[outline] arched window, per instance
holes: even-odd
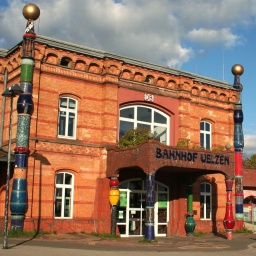
[[[155,139],[169,146],[169,135],[170,133],[169,128],[170,118],[164,113],[154,108],[141,105],[135,105],[121,108],[120,111],[119,139],[123,136],[125,132],[134,128],[140,127],[147,128],[151,130],[151,132],[155,134]]]
[[[57,218],[72,218],[73,214],[73,198],[74,190],[74,177],[71,173],[61,172],[56,174],[55,179],[55,198],[54,217]]]
[[[200,147],[204,149],[210,150],[212,145],[212,134],[211,123],[205,121],[201,121],[200,124]]]
[[[207,220],[212,218],[212,185],[208,183],[201,183],[200,186],[200,218],[204,220]]]
[[[59,111],[58,130],[58,137],[66,138],[71,139],[75,139],[76,137],[76,130],[77,110],[77,101],[74,99],[66,97],[62,97],[59,101]]]

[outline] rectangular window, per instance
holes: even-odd
[[[76,135],[76,130],[77,110],[77,101],[73,99],[64,97],[60,99],[59,104],[59,112],[58,131],[58,137],[73,139],[75,139]]]

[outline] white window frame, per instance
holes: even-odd
[[[200,147],[204,148],[202,149],[210,150],[212,146],[212,124],[209,122],[205,121],[201,121],[200,124]],[[210,137],[210,143],[209,148],[207,147],[206,142],[207,141],[206,136],[209,135]],[[206,124],[209,124],[210,130],[211,131],[206,131]],[[202,122],[204,124],[204,128],[205,129],[201,130],[201,126]],[[201,135],[203,135],[203,144],[201,140],[201,139]]]
[[[201,216],[201,211],[200,214],[200,219],[203,220],[211,220],[212,218],[212,185],[210,183],[204,182],[200,184],[200,208],[201,206],[201,197],[202,195],[204,199],[203,200],[203,216]],[[207,196],[210,197],[210,216],[209,218],[205,217],[207,216],[206,209],[207,211],[207,207],[206,202],[207,202],[206,198]],[[206,186],[209,186],[210,188],[210,192],[206,192]],[[201,191],[201,185],[204,185],[204,191]]]
[[[155,108],[147,106],[141,105],[131,105],[124,107],[120,108],[119,117],[119,137],[120,135],[120,121],[124,121],[128,122],[133,123],[133,127],[134,129],[138,127],[139,124],[146,125],[150,126],[151,132],[152,133],[154,133],[154,126],[156,126],[166,128],[166,142],[161,142],[167,145],[171,144],[170,143],[170,118],[168,115],[161,111]],[[137,120],[137,111],[138,107],[149,109],[151,109],[151,122],[146,122]],[[129,118],[121,117],[121,110],[127,109],[130,108],[134,108],[134,118]],[[166,124],[162,124],[160,123],[154,122],[154,114],[155,112],[161,115],[166,118]]]
[[[61,138],[72,139],[76,139],[77,121],[77,100],[69,97],[61,97],[59,100],[59,108],[58,127],[58,137]],[[73,127],[73,135],[71,136],[68,135],[69,123],[69,116],[70,114],[74,114]],[[60,133],[61,119],[60,121],[61,116],[61,112],[65,112],[65,122],[64,135],[61,135]],[[71,101],[72,99],[75,103],[75,108],[73,109],[68,108],[70,99]],[[61,99],[67,99],[67,107],[61,107]]]
[[[55,174],[55,183],[54,202],[54,218],[57,219],[72,219],[73,217],[73,206],[74,188],[74,176],[72,173],[66,172],[59,172]],[[55,212],[56,202],[57,199],[61,199],[61,216],[55,216]],[[66,207],[65,200],[69,200],[70,212],[70,216],[66,217],[64,212]],[[57,184],[57,175],[59,174],[63,174],[64,176],[63,180],[63,184]],[[71,175],[72,179],[72,184],[65,184],[65,176],[67,175]],[[65,197],[65,189],[69,189],[71,190],[70,195],[70,197]],[[62,195],[58,197],[57,195],[56,197],[56,192],[57,188],[62,190]]]

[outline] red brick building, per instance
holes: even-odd
[[[187,211],[187,187],[193,184],[193,211],[196,224],[196,231],[208,232],[224,230],[223,223],[226,206],[226,196],[225,177],[234,177],[234,157],[233,146],[234,128],[233,115],[239,92],[228,83],[165,67],[41,36],[35,40],[35,61],[33,81],[33,95],[34,109],[31,119],[29,142],[30,154],[28,162],[27,180],[28,184],[28,207],[25,220],[25,230],[38,230],[62,232],[110,233],[111,210],[109,200],[109,182],[111,177],[118,177],[121,197],[117,210],[117,230],[123,236],[144,235],[146,212],[145,205],[147,190],[146,180],[148,175],[155,175],[154,197],[154,227],[156,236],[186,235],[184,227]],[[0,50],[0,87],[4,92],[5,80],[7,87],[20,81],[21,43],[9,50]],[[133,148],[121,149],[116,148],[119,138],[128,130],[140,126],[149,128],[155,137]],[[1,96],[2,112],[2,136],[1,145],[3,150],[7,150],[8,136],[9,104]],[[0,185],[0,218],[3,225],[6,171],[6,160],[1,156]],[[14,106],[12,147],[14,148],[17,125],[16,108]],[[250,188],[256,186],[250,183]]]

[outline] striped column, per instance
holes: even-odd
[[[242,162],[244,143],[243,130],[242,125],[243,119],[243,115],[241,99],[241,94],[243,87],[240,82],[240,75],[242,75],[244,70],[242,66],[237,64],[232,67],[232,72],[235,77],[234,79],[234,83],[233,87],[240,92],[240,98],[236,104],[234,108],[234,138],[235,160],[235,204],[236,214],[235,212],[236,225],[238,229],[243,229],[244,222],[243,205],[243,201],[244,197],[243,192],[243,175]]]
[[[156,239],[155,238],[154,227],[154,213],[155,195],[155,174],[147,174],[146,182],[147,186],[146,206],[146,214],[145,233],[145,239],[152,240]]]
[[[23,15],[28,20],[26,29],[23,37],[22,54],[21,67],[20,86],[23,92],[19,97],[17,103],[18,121],[17,125],[16,146],[14,150],[15,154],[15,163],[13,181],[10,204],[11,216],[11,228],[15,230],[23,230],[25,215],[28,207],[27,200],[28,197],[27,192],[27,173],[29,149],[29,143],[30,121],[33,110],[32,92],[34,65],[34,40],[36,37],[34,33],[34,27],[33,20],[36,20],[40,14],[39,8],[33,4],[28,4],[23,9]]]

